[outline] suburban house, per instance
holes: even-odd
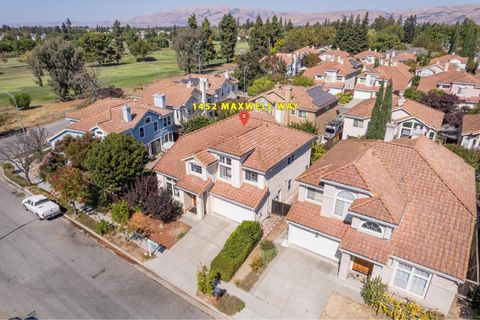
[[[327,61],[313,67],[306,69],[303,75],[314,80],[317,84],[321,84],[332,94],[336,94],[344,92],[344,90],[350,90],[354,88],[355,82],[355,77],[360,70],[356,68],[347,61],[345,63],[341,63],[333,61]]]
[[[387,134],[392,134],[394,138],[408,137],[413,139],[421,136],[425,136],[434,141],[442,125],[445,113],[420,103],[413,100],[402,98],[394,95],[392,103],[392,114],[391,121],[387,126]],[[374,98],[370,99],[364,100],[344,113],[344,124],[343,128],[342,139],[346,139],[354,137],[359,138],[366,135],[375,102]]]
[[[458,286],[465,282],[472,241],[476,224],[475,174],[473,169],[460,158],[441,145],[422,136],[415,140],[401,139],[391,141],[373,140],[341,140],[297,179],[300,184],[298,199],[291,208],[287,216],[289,244],[298,246],[315,253],[338,264],[338,277],[347,281],[357,281],[368,276],[381,278],[395,294],[415,300],[426,306],[447,314],[458,290]]]
[[[244,126],[239,120],[238,114],[187,134],[182,135],[154,167],[159,181],[159,186],[171,192],[174,198],[182,204],[185,211],[194,212],[200,220],[206,214],[216,213],[238,222],[246,220],[261,221],[269,215],[273,201],[283,201],[292,196],[299,186],[295,179],[309,166],[311,147],[314,136],[301,131],[277,124],[270,115],[264,112],[250,112],[251,116],[248,122]]]
[[[480,149],[480,114],[467,114],[463,116],[461,132],[460,144],[464,147],[470,149]]]
[[[206,112],[193,106],[203,103],[217,103],[229,99],[235,99],[238,88],[239,81],[235,78],[231,76],[227,69],[224,73],[204,74],[191,74],[175,80],[161,80],[150,83],[141,89],[134,92],[132,98],[148,105],[157,105],[166,104],[166,108],[173,111],[174,120],[174,124],[178,126],[196,116],[202,114],[208,116],[215,116],[213,111]]]
[[[307,46],[302,48],[301,48],[294,51],[294,53],[295,53],[299,55],[300,59],[304,56],[308,54],[313,54],[318,55],[320,51],[313,46]]]
[[[394,66],[400,63],[404,63],[410,60],[416,60],[418,54],[428,54],[428,51],[426,49],[418,47],[414,47],[404,50],[387,50],[384,58],[380,60],[380,65],[390,66]]]
[[[409,67],[401,63],[394,66],[388,66],[382,65],[372,69],[373,70],[367,70],[358,75],[354,89],[354,98],[359,99],[367,99],[375,97],[376,93],[379,89],[382,82],[386,85],[388,80],[392,81],[394,92],[403,93],[411,84],[412,74],[409,70]]]
[[[424,92],[428,92],[433,89],[439,89],[451,94],[457,95],[461,102],[460,106],[466,106],[472,108],[476,106],[480,100],[480,76],[476,76],[468,73],[454,70],[450,70],[438,74],[426,77],[420,79],[418,89]]]
[[[286,75],[289,76],[295,76],[298,74],[301,67],[301,59],[300,54],[299,54],[295,52],[293,53],[277,53],[276,56],[284,62],[287,68]]]
[[[379,52],[371,50],[367,50],[354,55],[355,60],[356,59],[365,66],[369,67],[374,66],[377,60],[379,64],[381,59],[385,58],[385,55]]]
[[[323,62],[329,61],[336,62],[343,64],[344,63],[349,59],[350,55],[348,52],[340,50],[333,49],[320,53],[319,57],[322,61]]]
[[[448,70],[465,71],[467,62],[468,62],[468,58],[455,55],[450,55],[445,55],[441,57],[432,59],[429,65],[416,69],[416,75],[421,77],[425,77],[448,71]]]
[[[108,98],[99,100],[89,106],[66,114],[66,118],[70,123],[66,128],[53,134],[48,138],[48,142],[53,146],[59,141],[68,135],[75,137],[81,136],[89,132],[95,137],[102,138],[112,133],[121,133],[132,136],[137,140],[145,145],[151,155],[158,154],[160,151],[165,150],[172,146],[174,141],[173,111],[160,106],[148,106],[139,102],[125,99],[115,98]]]
[[[323,90],[322,86],[318,85],[308,88],[297,86],[288,86],[276,85],[273,89],[260,94],[250,100],[262,104],[270,103],[272,105],[284,102],[294,102],[299,104],[297,110],[279,110],[275,108],[270,112],[278,123],[285,125],[292,123],[297,123],[310,122],[314,124],[320,134],[324,133],[326,124],[337,117],[337,113],[338,109],[337,105],[338,101],[337,97]]]

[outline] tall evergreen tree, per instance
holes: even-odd
[[[287,32],[293,29],[294,27],[292,21],[289,19],[285,26],[284,30],[286,31],[284,32]]]
[[[231,62],[235,55],[235,49],[237,40],[238,32],[238,27],[236,22],[232,15],[229,13],[225,14],[219,24],[221,44],[221,53],[223,57],[228,61],[226,62]]]
[[[191,13],[193,14],[189,16],[188,20],[188,24],[191,29],[196,29],[197,27],[197,21],[195,13]]]
[[[115,20],[112,26],[112,46],[115,52],[114,55],[114,59],[117,63],[118,64],[123,55],[125,51],[124,44],[124,39],[123,32],[124,28],[121,25],[120,21],[116,20]]]
[[[382,139],[385,137],[380,135],[382,134],[379,129],[381,125],[382,119],[382,105],[384,93],[384,86],[383,81],[379,90],[376,95],[376,99],[374,107],[373,107],[371,119],[368,125],[366,136],[367,139]]]
[[[202,28],[204,32],[204,40],[205,42],[203,48],[204,46],[205,54],[204,59],[207,63],[214,59],[216,57],[216,53],[215,48],[213,41],[214,32],[211,28],[210,23],[207,17],[205,17],[202,23]]]
[[[469,27],[466,31],[465,36],[462,47],[462,56],[471,58],[475,58],[474,57],[476,53],[478,42],[478,36],[477,32],[476,27]]]
[[[449,44],[450,44],[449,50],[449,54],[452,54],[456,52],[458,45],[460,34],[460,28],[458,22],[457,22],[455,26],[454,32],[452,33]]]
[[[388,81],[386,88],[384,97],[382,102],[381,113],[381,121],[379,121],[378,130],[378,134],[381,140],[385,137],[387,123],[390,122],[391,118],[392,109],[393,89],[393,85],[392,81]]]
[[[268,41],[264,24],[260,16],[258,15],[255,23],[253,28],[250,33],[249,44],[251,51],[260,53],[262,56],[268,54]]]
[[[370,13],[366,12],[361,24],[359,30],[357,38],[358,46],[358,50],[359,52],[367,50],[369,47],[368,37],[369,21],[369,14]]]
[[[273,48],[276,42],[281,38],[282,34],[282,26],[278,19],[276,15],[275,14],[272,18],[271,22],[267,25],[266,29],[267,33],[267,37],[269,44],[270,48]]]
[[[404,26],[404,35],[403,42],[409,43],[409,44],[413,43],[414,40],[416,35],[417,29],[417,19],[416,15],[410,15],[406,20]]]

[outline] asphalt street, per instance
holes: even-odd
[[[209,318],[206,314],[137,270],[126,262],[84,235],[62,218],[46,221],[36,220],[32,214],[23,210],[20,201],[24,195],[18,193],[0,177],[0,319],[16,316],[23,318],[33,312],[38,319],[53,319],[92,318],[99,319],[114,318],[118,319],[133,318],[177,318],[188,319]]]

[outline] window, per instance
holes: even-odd
[[[435,132],[431,131],[429,134],[429,139],[434,140],[435,134]]]
[[[151,122],[151,117],[149,116],[148,115],[145,119],[145,124],[147,124]]]
[[[298,117],[301,118],[307,118],[307,113],[306,111],[298,110]]]
[[[169,142],[173,142],[173,133],[171,132],[164,135],[164,143]]]
[[[359,128],[363,128],[364,122],[363,120],[355,119],[354,118],[353,126]]]
[[[290,112],[291,115],[295,115],[296,111],[295,109],[292,109]]]
[[[322,203],[322,199],[323,193],[322,191],[311,188],[307,188],[306,198],[313,201],[318,203]]]
[[[245,180],[251,181],[253,182],[257,182],[258,180],[258,173],[252,171],[246,170],[245,171]]]
[[[158,121],[156,121],[153,123],[154,131],[157,132],[158,132],[159,128],[158,123]]]
[[[334,215],[340,216],[341,217],[345,217],[349,208],[355,197],[352,193],[345,191],[340,191],[337,196],[336,198],[334,210]]]
[[[338,81],[342,81],[343,79],[343,77],[341,76],[337,76],[336,79]]]
[[[145,132],[144,127],[140,127],[139,131],[140,137],[140,138],[144,138],[145,136]]]
[[[191,171],[199,174],[202,174],[202,167],[194,163],[190,163],[190,165]]]
[[[464,89],[466,88],[459,87],[457,91],[457,94],[462,94]]]
[[[288,186],[287,187],[289,191],[291,188],[291,179],[289,179],[288,182]]]
[[[164,118],[163,119],[163,125],[164,127],[172,125],[171,124],[171,118],[172,117],[168,116]]]
[[[287,163],[290,164],[295,160],[295,155],[293,154],[289,156],[287,160]]]
[[[173,183],[168,181],[167,181],[166,186],[167,190],[171,195],[173,191]]]
[[[231,164],[231,159],[223,156],[220,156],[220,162],[219,167],[220,173],[220,177],[226,179],[230,180],[231,178],[231,171],[232,173]]]
[[[179,189],[176,187],[174,187],[173,192],[174,192],[174,196],[177,197],[179,197]]]
[[[368,232],[368,233],[372,233],[378,235],[382,235],[383,233],[382,228],[376,223],[370,221],[366,221],[368,222],[364,222],[361,226],[361,230],[362,229]]]
[[[400,288],[410,292],[416,295],[423,297],[426,291],[430,278],[430,274],[424,271],[408,265],[401,263],[399,263],[396,269],[395,275],[393,281],[393,285]]]

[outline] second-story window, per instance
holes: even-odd
[[[164,127],[172,125],[171,124],[171,118],[172,117],[168,116],[164,118],[163,119],[163,125]]]
[[[145,136],[145,131],[144,127],[140,127],[139,132],[140,138],[144,138]]]
[[[145,118],[145,123],[147,124],[151,122],[151,117],[149,116]]]
[[[363,120],[355,119],[354,118],[353,126],[359,128],[363,128]]]
[[[245,180],[251,181],[254,182],[258,182],[258,173],[252,171],[246,170],[245,171]]]
[[[156,121],[153,123],[154,131],[157,132],[158,132],[159,128],[158,125],[158,121]]]
[[[309,200],[319,203],[323,202],[322,201],[322,197],[323,193],[322,191],[311,188],[307,188],[306,198]]]
[[[231,159],[223,156],[221,156],[220,159],[219,169],[220,173],[220,177],[224,179],[230,180],[232,176]]]
[[[349,208],[353,201],[354,201],[355,197],[353,193],[345,191],[340,191],[337,196],[336,198],[334,210],[334,215],[342,217],[346,217]]]
[[[202,174],[202,167],[194,163],[191,163],[190,165],[191,171],[199,174]]]
[[[287,162],[289,164],[290,164],[295,160],[295,156],[293,153],[292,155],[288,157]]]
[[[368,222],[364,222],[361,226],[362,227],[360,228],[369,233],[371,233],[375,235],[380,236],[383,234],[383,231],[381,227],[376,223],[370,221],[366,221]]]

